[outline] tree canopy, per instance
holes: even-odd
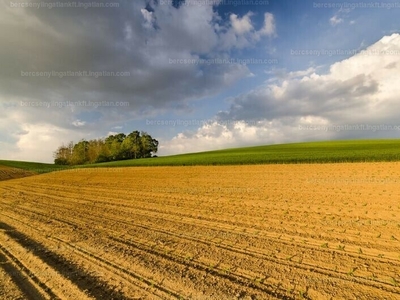
[[[127,135],[120,133],[115,135],[111,135],[104,139],[82,140],[75,145],[72,141],[67,145],[61,145],[54,153],[54,163],[58,165],[76,165],[96,163],[112,161],[143,158],[148,158],[158,151],[158,141],[145,132],[134,131]]]

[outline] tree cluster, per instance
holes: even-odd
[[[121,160],[144,158],[152,157],[153,154],[157,152],[159,142],[155,139],[145,132],[134,131],[128,135],[121,133],[115,135],[111,135],[104,139],[96,139],[88,141],[82,140],[76,144],[70,142],[67,146],[63,145],[58,148],[54,153],[54,163],[58,165],[78,165],[105,162]]]

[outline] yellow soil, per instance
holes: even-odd
[[[364,163],[356,164],[168,167],[71,170],[0,183],[0,253],[14,264],[16,269],[21,268],[21,276],[31,273],[38,274],[31,283],[45,298],[65,298],[81,296],[102,299],[256,299],[400,299],[400,163]],[[38,268],[49,270],[38,273]]]

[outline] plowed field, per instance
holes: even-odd
[[[0,164],[0,181],[14,179],[21,178],[29,176],[35,175],[35,173],[30,171],[23,170],[21,169],[8,167],[6,166],[1,166]]]
[[[354,163],[354,164],[163,167],[71,170],[0,182],[0,299],[374,299],[400,299],[400,163]]]

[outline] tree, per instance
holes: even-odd
[[[158,142],[145,132],[133,131],[127,136],[122,133],[111,135],[104,139],[96,139],[88,141],[82,139],[79,143],[75,144],[71,142],[66,146],[62,145],[54,152],[55,164],[64,165],[77,165],[91,163],[95,163],[119,160],[143,158],[151,157],[158,149]]]
[[[85,140],[81,140],[80,142],[75,145],[73,149],[72,160],[72,164],[74,165],[78,165],[87,163],[89,160],[88,150],[89,148],[89,142]]]
[[[89,141],[87,153],[88,155],[88,163],[93,163],[98,162],[98,160],[100,156],[103,152],[104,148],[104,141],[100,139],[96,140],[93,140]]]
[[[141,147],[140,146],[141,152],[141,157],[143,158],[147,158],[152,156],[152,153],[156,153],[158,150],[158,141],[154,139],[148,134],[146,132],[142,132],[142,135],[140,139],[140,143]]]
[[[129,136],[125,138],[121,145],[121,151],[123,159],[130,159],[134,157],[133,149],[134,149],[133,139]]]
[[[71,163],[72,154],[74,146],[73,142],[71,141],[68,145],[68,146],[63,145],[61,146],[54,152],[55,164],[60,165],[70,165]]]
[[[121,146],[126,137],[126,135],[122,133],[120,133],[120,134],[108,136],[105,141],[110,153],[109,160],[114,161],[123,159],[123,155]]]
[[[132,158],[136,159],[136,158],[140,157],[140,135],[139,131],[133,131],[128,135],[130,146],[131,147],[130,150]]]

